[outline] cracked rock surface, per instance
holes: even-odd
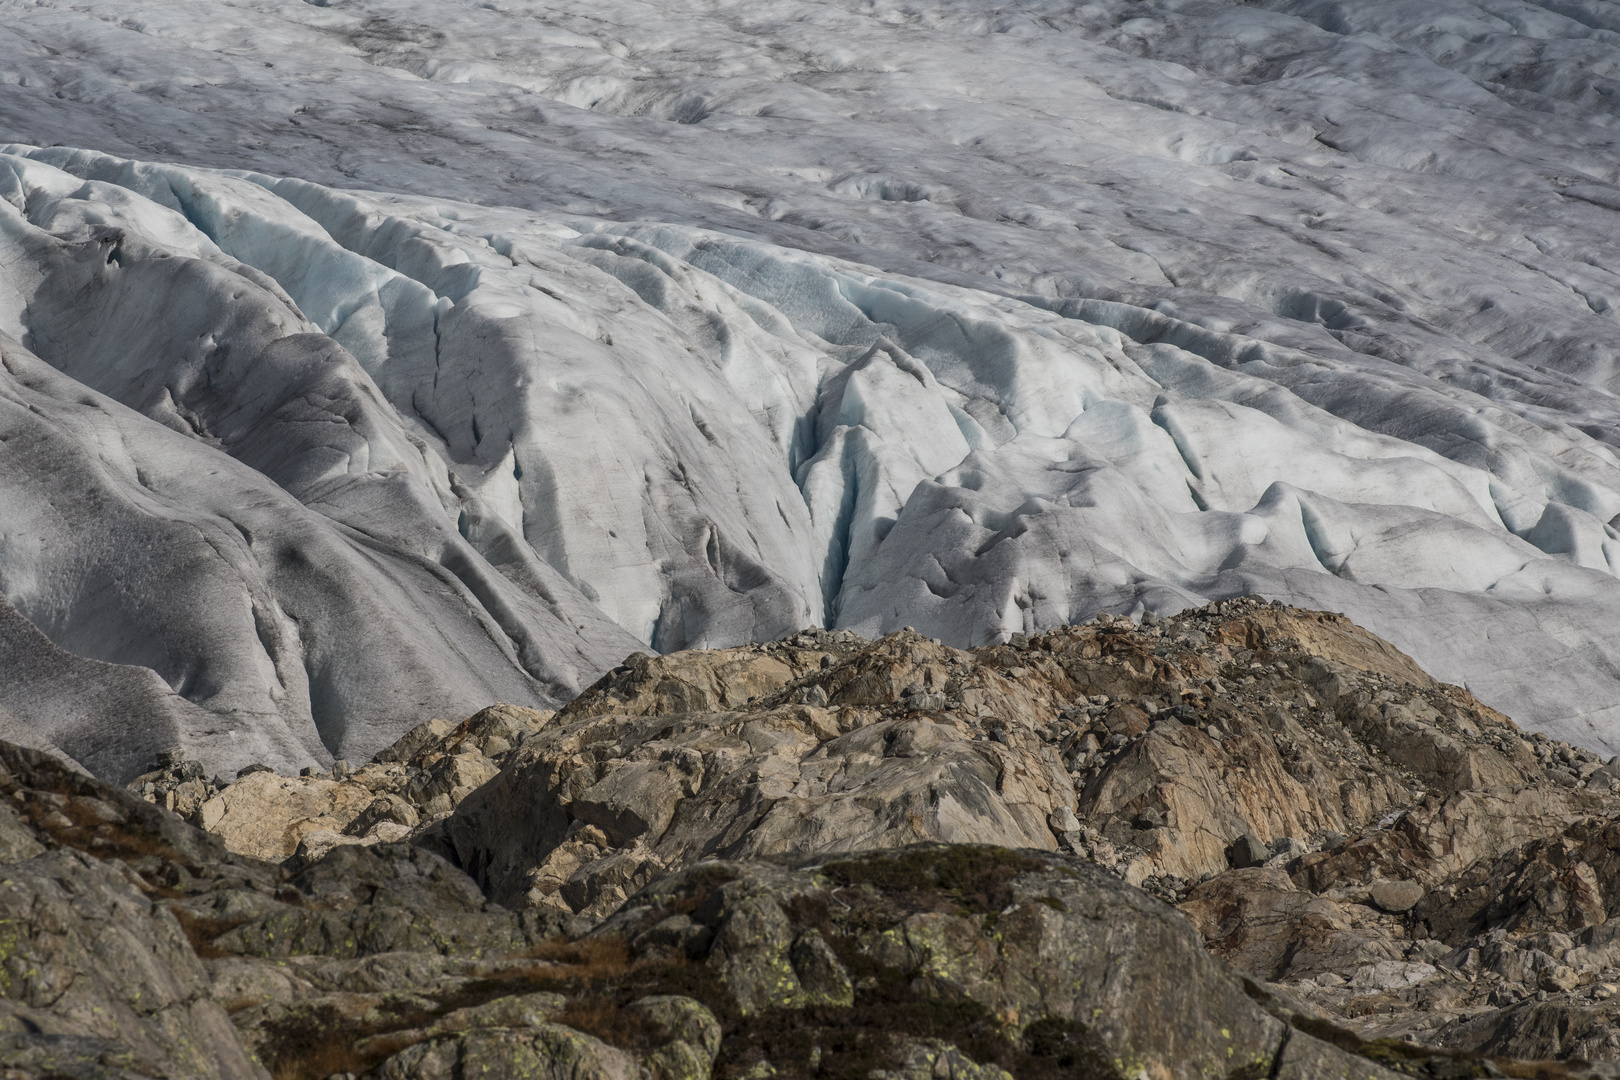
[[[595,916],[609,914],[645,883],[701,860],[898,846],[927,840],[1074,853],[1180,907],[1216,954],[1367,1036],[1545,1058],[1620,1059],[1612,1002],[1620,964],[1605,924],[1620,907],[1620,774],[1590,752],[1525,732],[1460,689],[1435,682],[1405,655],[1341,617],[1241,599],[1135,625],[1115,617],[983,649],[957,650],[907,631],[871,643],[819,630],[740,649],[632,658],[562,710],[425,840],[467,869],[503,904]],[[730,698],[711,689],[718,670],[735,673]]]
[[[1207,952],[1171,907],[1074,856],[973,845],[927,845],[806,860],[705,860],[642,891],[611,919],[557,921],[503,912],[484,901],[472,881],[432,854],[400,845],[341,846],[300,871],[235,855],[167,810],[75,773],[37,752],[0,743],[0,790],[10,844],[0,877],[6,897],[0,989],[0,1066],[6,1077],[368,1077],[415,1080],[474,1076],[684,1080],[799,1075],[983,1078],[1251,1075],[1384,1077],[1380,1065],[1309,1033],[1288,1008]]]
[[[22,1076],[209,1075],[459,1077],[487,1070],[523,1075],[749,1080],[771,1075],[1042,1080],[1047,1077],[1615,1075],[1620,959],[1620,802],[1611,765],[1519,728],[1339,616],[1231,600],[1139,626],[1114,617],[978,650],[956,650],[909,630],[870,642],[848,632],[806,631],[768,645],[629,658],[556,715],[496,705],[459,724],[426,721],[364,766],[293,778],[251,769],[178,816],[166,795],[198,781],[180,757],[119,790],[39,751],[8,747],[0,841],[7,905],[4,1064]],[[253,853],[266,837],[282,838],[265,861]],[[153,962],[168,981],[140,982]]]

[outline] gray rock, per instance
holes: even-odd
[[[772,654],[738,651],[661,658],[645,696],[627,700],[617,691],[580,699],[516,750],[493,781],[469,796],[445,824],[450,852],[498,902],[511,907],[542,905],[599,916],[608,914],[649,879],[711,853],[729,857],[866,848],[938,840],[1055,849],[1050,815],[1075,803],[1074,785],[1050,746],[1018,729],[1004,732],[1004,743],[976,738],[983,729],[951,715],[889,719],[879,706],[846,705],[834,711],[814,709],[775,697],[732,712],[635,715],[637,711],[671,708],[664,698],[683,679],[706,688],[716,665],[724,665],[736,681],[789,694],[792,669]],[[954,649],[898,634],[860,650],[825,674],[835,700],[875,698],[896,705],[919,671],[936,672],[960,661]],[[677,704],[696,693],[681,688]]]
[[[657,1080],[709,1080],[716,1055],[721,1045],[722,1029],[712,1012],[700,1002],[682,995],[655,995],[637,999],[625,1011],[640,1021],[644,1032],[649,1035],[654,1047],[645,1059],[648,1069]]]
[[[711,955],[721,978],[743,1015],[757,1014],[770,1009],[799,1007],[816,999],[816,993],[804,987],[790,954],[796,940],[793,925],[775,896],[746,897],[729,907],[716,929]]]
[[[47,850],[39,841],[35,832],[10,805],[0,802],[0,864],[31,859]]]
[[[1260,866],[1270,859],[1271,853],[1269,847],[1251,832],[1245,832],[1232,841],[1226,848],[1227,861],[1232,868],[1239,869]]]
[[[1290,860],[1306,853],[1308,849],[1304,843],[1294,837],[1282,837],[1272,843],[1269,847],[1272,858]]]
[[[905,1062],[895,1069],[874,1069],[871,1074],[872,1080],[981,1080],[1014,1080],[1012,1074],[995,1064],[976,1062],[954,1045],[937,1039],[916,1039],[907,1041]]]
[[[655,995],[638,999],[628,1008],[656,1038],[683,1041],[702,1051],[711,1061],[719,1050],[723,1033],[720,1025],[710,1010],[700,1002],[689,997],[678,995]]]
[[[477,1029],[420,1042],[387,1059],[376,1071],[379,1080],[456,1080],[465,1076],[522,1077],[526,1080],[637,1080],[639,1068],[634,1056],[572,1029],[552,1023],[529,1029]]]
[[[1423,899],[1425,891],[1421,885],[1411,880],[1376,881],[1369,887],[1369,895],[1373,903],[1381,910],[1397,914],[1409,911]]]
[[[1407,1074],[1395,1072],[1367,1059],[1346,1054],[1337,1047],[1303,1032],[1295,1030],[1290,1032],[1271,1076],[1279,1080],[1405,1080]]]
[[[142,895],[119,869],[76,851],[62,849],[8,865],[0,887],[0,912],[5,912],[0,978],[0,1031],[9,1032],[0,1067],[34,1062],[39,1075],[121,1076],[123,1068],[148,1076],[155,1070],[179,1080],[258,1080],[262,1075],[242,1049],[226,1015],[212,996],[210,981],[174,916]]]
[[[707,952],[713,935],[709,928],[693,921],[687,914],[675,914],[643,931],[633,942],[637,948],[645,951],[660,948],[667,949],[690,956],[697,956]]]
[[[1360,966],[1348,982],[1351,988],[1365,991],[1400,990],[1413,986],[1435,975],[1437,967],[1426,963],[1395,960],[1381,960],[1377,962]]]
[[[703,964],[722,978],[746,1017],[820,1005],[800,943],[815,940],[832,956],[859,956],[868,978],[849,987],[849,999],[873,1035],[924,1016],[920,1002],[949,1002],[957,1031],[976,1023],[971,1017],[1016,1017],[1024,1032],[1022,1052],[1063,1061],[1080,1076],[1120,1061],[1142,1075],[1187,1078],[1231,1074],[1235,1059],[1248,1074],[1270,1075],[1285,1048],[1287,1025],[1258,1004],[1242,981],[1209,955],[1181,916],[1091,865],[1062,857],[975,847],[926,845],[902,850],[816,858],[795,868],[763,863],[705,862],[657,882],[590,935],[592,939],[634,938],[685,909],[716,926],[715,946]],[[894,1034],[907,1050],[884,1075],[924,1080],[922,1075],[1000,1080],[1005,1074],[993,1059],[967,1056],[946,1040],[901,1029]],[[1384,1076],[1369,1063],[1324,1044],[1295,1051],[1300,1078],[1308,1060],[1334,1070],[1316,1076]],[[833,1029],[810,1029],[806,1038],[834,1046]],[[740,1049],[751,1037],[745,1022],[734,1037]]]

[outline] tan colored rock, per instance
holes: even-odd
[[[364,785],[315,777],[284,777],[268,771],[247,775],[201,806],[201,827],[220,837],[231,851],[259,858],[279,861],[293,855],[306,834],[324,830],[339,833],[372,802],[372,794]]]
[[[636,653],[562,710],[563,719],[617,713],[632,716],[715,712],[744,706],[776,693],[793,680],[817,668],[827,649],[799,648],[764,651],[756,646],[717,650],[690,650],[665,658]]]
[[[875,709],[774,706],[760,712],[655,717],[563,715],[516,753],[497,780],[464,802],[449,822],[449,838],[466,865],[476,865],[497,902],[549,905],[593,913],[610,911],[637,882],[711,854],[739,857],[797,852],[857,850],[935,840],[1054,850],[1057,841],[1047,819],[1060,807],[1073,809],[1073,788],[1055,756],[1036,739],[1020,734],[1003,745],[953,715],[887,718]],[[871,665],[861,675],[878,685]]]
[[[551,710],[541,710],[499,703],[484,709],[444,732],[442,736],[401,759],[419,767],[429,765],[437,753],[462,757],[474,751],[492,760],[500,759],[525,738],[543,728],[556,714]]]
[[[387,792],[376,796],[358,816],[345,827],[345,834],[364,838],[385,824],[395,825],[407,833],[420,823],[421,816],[417,808],[399,795]]]
[[[403,794],[426,817],[442,816],[452,810],[475,789],[496,776],[499,770],[497,765],[470,746],[456,748],[464,752],[436,754],[417,777],[408,784]]]
[[[375,755],[375,761],[382,763],[405,762],[431,746],[440,742],[453,726],[447,720],[432,718],[412,728],[391,745]]]
[[[1119,839],[1136,843],[1152,857],[1159,871],[1190,879],[1227,869],[1227,847],[1236,837],[1253,830],[1265,843],[1286,836],[1297,837],[1345,827],[1342,810],[1321,796],[1337,794],[1304,785],[1289,774],[1268,742],[1255,736],[1220,746],[1195,727],[1159,725],[1113,760],[1081,794],[1080,817],[1131,822],[1144,810],[1155,809],[1165,818],[1167,828],[1119,833]],[[1234,758],[1246,764],[1227,764]]]
[[[294,853],[301,861],[312,861],[320,859],[336,848],[342,846],[364,844],[362,839],[329,829],[313,829],[301,835]]]
[[[233,851],[265,859],[316,858],[338,846],[355,843],[398,842],[425,820],[445,816],[472,791],[498,774],[498,763],[518,743],[546,726],[554,713],[497,703],[456,725],[436,718],[415,726],[371,762],[337,780],[329,775],[285,777],[266,770],[250,773],[199,805],[192,817],[199,826],[220,836]],[[149,776],[186,776],[189,768],[183,762],[143,778],[131,787],[139,790]],[[180,801],[189,796],[186,780],[165,794]]]
[[[1223,602],[1139,628],[1117,617],[965,652],[905,631],[868,644],[810,632],[772,645],[634,659],[595,685],[509,758],[500,777],[470,796],[442,828],[452,853],[504,902],[592,914],[609,912],[650,881],[703,858],[893,846],[928,837],[1072,850],[1182,907],[1214,950],[1253,976],[1296,987],[1313,1008],[1369,1037],[1422,1038],[1453,1018],[1534,995],[1554,966],[1601,976],[1606,954],[1597,945],[1568,947],[1569,960],[1490,935],[1592,928],[1620,886],[1620,844],[1609,828],[1620,802],[1603,792],[1601,761],[1528,735],[1457,688],[1434,682],[1401,653],[1341,617],[1244,600]],[[1241,836],[1264,866],[1231,872],[1228,854]],[[1501,984],[1447,973],[1500,966]]]
[[[1354,908],[1300,889],[1279,869],[1255,868],[1229,871],[1195,887],[1180,907],[1215,954],[1251,976],[1272,981],[1296,980],[1327,972],[1351,973],[1364,965],[1403,958],[1402,950],[1376,922],[1358,914]]]
[[[1302,885],[1320,891],[1348,883],[1367,884],[1377,878],[1410,878],[1430,888],[1481,862],[1495,859],[1538,838],[1562,834],[1567,825],[1581,817],[1581,809],[1590,797],[1545,783],[1512,793],[1497,790],[1455,793],[1442,798],[1431,796],[1401,813],[1389,828],[1373,830],[1342,848],[1305,856],[1295,875]]]

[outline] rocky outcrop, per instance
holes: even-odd
[[[653,884],[607,922],[507,912],[488,904],[471,880],[433,854],[401,844],[345,845],[312,862],[269,863],[238,855],[165,809],[75,772],[48,755],[0,743],[0,890],[0,1072],[10,1078],[190,1077],[294,1080],[365,1075],[381,1080],[447,1080],[474,1075],[591,1080],[742,1080],[780,1074],[970,1080],[1238,1076],[1394,1078],[1366,1055],[1317,1037],[1325,1032],[1212,957],[1174,909],[1069,854],[935,844],[806,860],[703,861]]]
[[[1509,1046],[1477,1017],[1532,999],[1593,993],[1620,976],[1606,953],[1581,954],[1561,986],[1526,968],[1485,980],[1448,959],[1491,935],[1569,934],[1604,923],[1620,900],[1615,864],[1618,770],[1582,750],[1525,733],[1460,689],[1435,682],[1400,652],[1339,616],[1244,600],[1227,602],[1138,626],[1118,617],[966,652],[906,631],[873,643],[813,630],[764,646],[629,660],[569,705],[505,761],[501,773],[422,839],[473,874],[502,903],[573,914],[606,915],[647,882],[705,859],[853,850],[929,841],[987,843],[1074,853],[1182,908],[1216,954],[1369,1037],[1415,1037],[1478,1050]],[[1542,1042],[1534,1055],[1567,1057],[1560,1042]],[[715,686],[726,678],[747,689],[728,695]],[[1620,1059],[1619,1047],[1590,1056]]]
[[[848,851],[932,841],[1056,849],[1051,821],[1074,815],[1075,789],[1054,748],[1034,739],[991,740],[973,718],[911,708],[917,698],[940,697],[952,674],[969,669],[968,655],[908,634],[856,649],[826,635],[802,636],[777,647],[733,650],[714,666],[736,671],[758,695],[754,706],[706,713],[662,711],[666,703],[700,699],[677,679],[676,657],[613,677],[568,708],[513,755],[499,778],[470,797],[447,823],[446,837],[457,858],[503,903],[537,905],[598,915],[612,912],[643,883],[709,855],[737,858],[804,852]]]
[[[286,1076],[300,1041],[344,1037],[366,1052],[322,1050],[340,1071],[454,1076],[502,1057],[609,1077],[640,1067],[672,1078],[772,1068],[829,1045],[827,1009],[905,1016],[910,1028],[867,1032],[861,1077],[1046,1075],[1038,1044],[1069,1060],[1135,1061],[1136,1036],[1023,1026],[972,1045],[895,997],[870,997],[849,948],[874,949],[908,919],[947,929],[950,964],[1001,965],[1002,909],[980,898],[902,890],[897,923],[842,921],[857,895],[827,878],[831,867],[930,842],[941,866],[968,850],[1014,851],[1031,874],[1105,873],[1118,894],[1176,907],[1208,954],[1239,971],[1246,996],[1289,1035],[1270,1049],[1275,1075],[1324,1076],[1374,1060],[1398,1072],[1465,1076],[1487,1058],[1620,1062],[1613,1019],[1620,988],[1620,770],[1579,749],[1530,735],[1339,616],[1237,600],[1135,625],[1117,617],[965,652],[908,631],[873,642],[818,630],[747,648],[632,657],[555,715],[495,706],[458,725],[429,720],[362,768],[292,778],[256,770],[225,784],[175,760],[133,785],[145,815],[170,802],[219,836],[210,848],[255,871],[139,871],[212,966],[245,1047]],[[650,1042],[641,997],[689,999],[710,1010],[731,1048],[759,1043],[758,1060]],[[691,970],[676,982],[643,979],[587,992],[569,979],[513,983],[513,1002],[480,987],[557,958],[620,978],[673,958]],[[39,858],[38,825],[0,832],[0,852]],[[1001,937],[977,945],[954,919],[975,908]],[[939,994],[1001,1012],[1009,1002],[952,984]],[[773,1034],[738,1035],[785,1009],[809,1017]],[[709,904],[734,881],[737,918],[716,920]],[[533,1018],[493,1034],[482,1008]],[[1019,955],[1036,979],[1080,979]],[[1158,1009],[1120,999],[1093,1009]],[[1089,941],[1082,923],[1054,932]]]
[[[162,880],[171,869],[175,881],[191,877],[190,868],[210,866],[217,875],[246,877],[267,885],[274,877],[274,868],[235,863],[219,843],[185,826],[176,818],[77,772],[43,753],[0,742],[0,954],[0,1072],[7,1076],[166,1077],[256,1080],[264,1075],[243,1050],[227,1015],[214,998],[208,974],[175,915],[157,895],[162,886],[141,878],[139,866]]]
[[[127,786],[150,802],[159,803],[221,838],[232,852],[270,860],[319,857],[337,846],[403,841],[421,824],[444,816],[476,788],[493,778],[512,747],[545,725],[552,713],[509,705],[492,705],[457,725],[434,718],[416,726],[363,767],[351,771],[347,762],[338,761],[327,775],[308,768],[299,776],[283,776],[261,765],[245,766],[233,781],[205,777],[200,764],[186,760],[182,750],[169,751],[156,769],[137,777]]]
[[[1172,909],[1073,857],[968,846],[925,845],[896,851],[824,858],[796,866],[708,861],[665,879],[593,933],[593,937],[623,936],[640,955],[659,952],[689,959],[723,988],[719,1010],[731,1023],[727,1064],[759,1071],[815,1071],[850,1076],[889,1057],[888,1073],[992,1076],[1048,1074],[1193,1078],[1214,1075],[1301,1075],[1291,1066],[1311,1051],[1330,1069],[1307,1075],[1382,1075],[1381,1069],[1298,1033],[1255,1001],[1239,978],[1213,960]]]

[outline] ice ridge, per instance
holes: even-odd
[[[1620,46],[1586,11],[1525,4],[1185,4],[853,5],[775,2],[727,10],[673,3],[648,23],[633,4],[454,5],[451,23],[411,0],[284,6],[35,4],[12,24],[0,118],[23,141],[0,148],[0,583],[1,706],[97,772],[122,776],[178,741],[221,769],[366,757],[424,715],[566,700],[632,651],[727,645],[823,624],[875,635],[905,625],[962,646],[1112,612],[1157,613],[1246,592],[1343,612],[1526,725],[1605,751],[1620,751],[1617,336],[1612,215],[1619,203],[1603,71]],[[145,154],[113,133],[174,130],[176,150]],[[48,121],[89,147],[42,146]],[[110,59],[127,34],[143,49]]]

